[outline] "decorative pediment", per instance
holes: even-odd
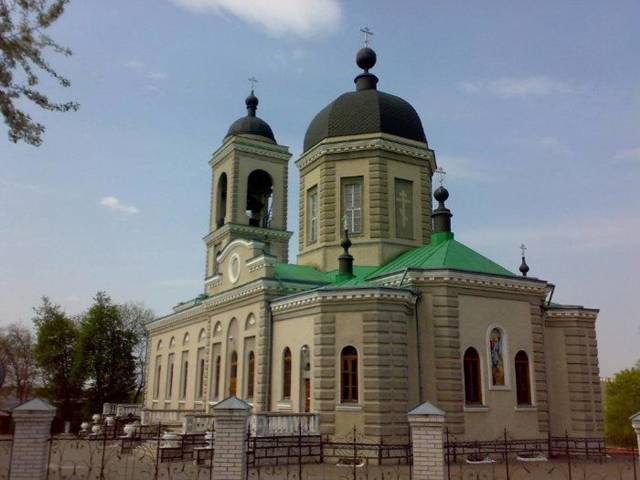
[[[215,294],[241,286],[262,277],[273,275],[273,266],[277,259],[268,252],[267,245],[262,242],[251,240],[238,239],[229,243],[216,258],[217,268],[217,273],[205,281],[206,288],[208,294]]]

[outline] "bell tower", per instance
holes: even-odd
[[[212,171],[210,222],[209,233],[204,239],[207,247],[206,279],[217,274],[217,256],[231,242],[238,239],[259,241],[264,244],[265,253],[271,255],[281,262],[288,262],[288,242],[292,234],[286,230],[287,218],[287,196],[289,149],[277,143],[269,125],[256,115],[258,100],[252,91],[246,99],[247,115],[237,120],[231,125],[222,145],[215,151],[209,163]]]

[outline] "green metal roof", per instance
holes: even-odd
[[[314,266],[280,263],[275,263],[275,276],[279,280],[315,284],[315,285],[338,284],[348,283],[351,284],[362,283],[367,276],[378,268],[374,266],[366,266],[354,265],[354,277],[347,278],[341,277],[337,269],[325,272],[318,270]]]
[[[328,275],[329,272],[322,272],[311,266],[282,263],[275,263],[275,275],[278,280],[291,281],[316,284],[324,284],[332,282]]]
[[[409,268],[424,269],[453,269],[481,273],[508,276],[515,276],[513,273],[454,239],[453,233],[446,232],[432,234],[431,243],[405,252],[379,268],[369,275],[368,279],[405,270]]]

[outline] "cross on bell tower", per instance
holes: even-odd
[[[370,30],[368,26],[364,26],[366,27],[360,29],[360,30],[364,35],[364,47],[368,47],[369,45],[369,36],[373,36],[374,32]]]
[[[251,92],[253,93],[255,89],[255,87],[258,82],[258,80],[254,77],[256,76],[253,76],[248,79],[248,80],[251,86]]]

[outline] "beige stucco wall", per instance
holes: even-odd
[[[413,246],[428,242],[431,226],[431,202],[430,198],[431,178],[435,164],[433,153],[420,144],[388,135],[357,135],[351,139],[327,139],[302,157],[298,162],[301,180],[299,228],[301,240],[298,263],[315,266],[323,271],[337,268],[337,257],[341,253],[340,240],[342,233],[342,179],[361,176],[363,182],[362,201],[363,228],[361,233],[350,236],[353,244],[351,251],[356,263],[362,265],[380,265]],[[395,178],[413,182],[412,202],[413,224],[413,239],[396,237],[395,220]],[[319,220],[317,241],[311,243],[308,238],[307,193],[312,187],[317,187],[319,196]],[[326,152],[317,156],[315,152],[327,147]]]
[[[569,309],[557,310],[551,309],[545,313],[545,344],[548,368],[547,376],[549,395],[551,432],[555,435],[562,435],[565,431],[574,436],[603,436],[602,391],[600,383],[595,326],[598,311],[583,309]]]
[[[531,331],[531,319],[528,301],[520,301],[465,295],[459,295],[460,324],[460,359],[468,347],[474,347],[478,352],[481,360],[482,392],[483,401],[486,411],[473,411],[469,408],[465,408],[465,436],[469,438],[483,438],[500,437],[505,427],[514,438],[522,438],[539,436],[536,405],[534,368],[530,368],[530,380],[533,408],[517,407],[515,384],[515,374],[514,357],[519,350],[526,351],[531,367],[534,359]],[[488,332],[495,327],[500,327],[505,334],[504,355],[506,383],[505,387],[491,386],[488,344]]]

